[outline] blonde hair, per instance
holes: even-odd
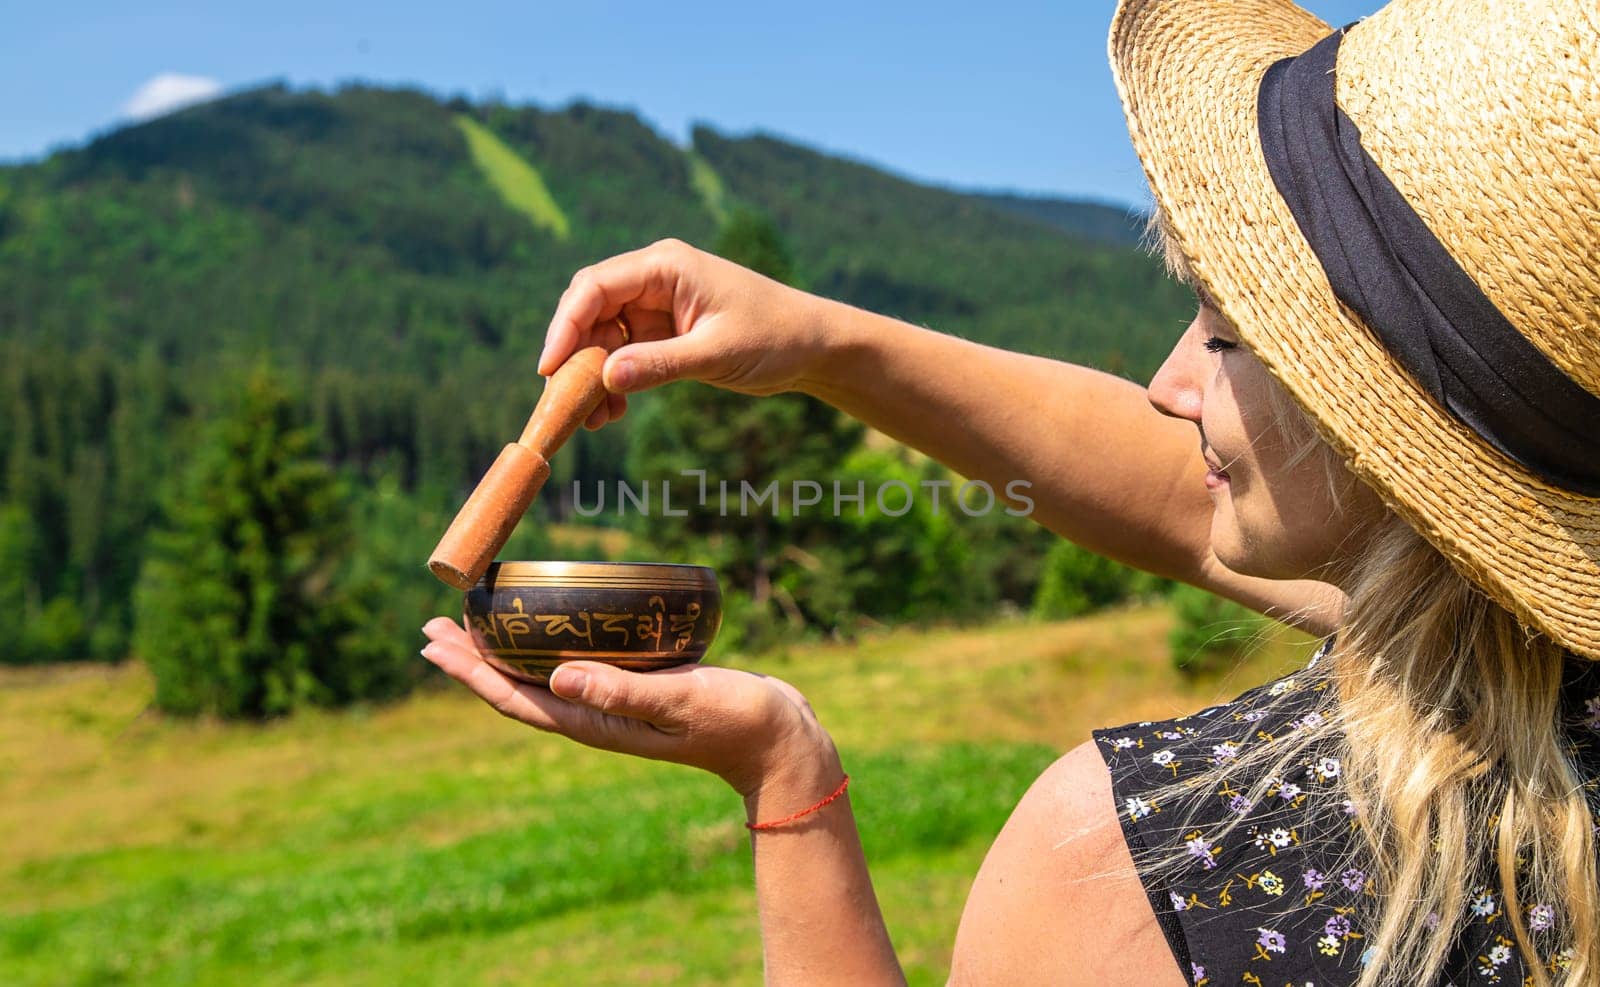
[[[1315,744],[1336,749],[1360,822],[1379,901],[1359,987],[1436,982],[1466,926],[1473,898],[1488,892],[1503,910],[1532,983],[1544,987],[1577,987],[1600,980],[1600,881],[1596,874],[1595,817],[1567,748],[1560,696],[1568,654],[1551,640],[1528,629],[1483,594],[1413,529],[1388,513],[1340,565],[1349,594],[1331,649],[1315,671],[1328,682],[1320,721],[1174,786],[1191,795],[1252,774],[1256,793]],[[1334,490],[1355,480],[1286,393],[1276,388],[1281,440],[1296,449],[1291,462],[1320,461]],[[1175,275],[1201,288],[1158,214],[1146,235]],[[1154,866],[1175,866],[1180,858],[1167,855]]]
[[[1365,549],[1329,659],[1339,704],[1326,729],[1338,731],[1346,782],[1359,809],[1366,842],[1374,857],[1381,907],[1369,942],[1373,957],[1360,985],[1429,982],[1438,976],[1467,919],[1470,899],[1486,892],[1498,900],[1536,985],[1592,984],[1600,973],[1600,892],[1597,882],[1592,813],[1581,776],[1568,757],[1560,696],[1568,655],[1549,639],[1523,628],[1511,614],[1481,593],[1410,527],[1396,519]],[[1541,906],[1540,935],[1535,939],[1526,916]]]

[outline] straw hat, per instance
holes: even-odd
[[[1521,620],[1586,658],[1600,659],[1600,501],[1546,483],[1498,452],[1434,401],[1339,299],[1268,171],[1257,129],[1257,91],[1268,65],[1305,51],[1329,35],[1331,27],[1285,0],[1122,0],[1112,23],[1109,53],[1134,145],[1178,246],[1241,338],[1306,411],[1354,470],[1465,574]],[[1338,47],[1334,98],[1359,129],[1362,146],[1462,269],[1519,332],[1585,392],[1600,396],[1600,28],[1596,0],[1397,0],[1347,31]]]

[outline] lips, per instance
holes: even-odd
[[[1226,472],[1220,470],[1207,459],[1208,471],[1204,478],[1204,484],[1208,491],[1214,492],[1231,486],[1231,481]]]

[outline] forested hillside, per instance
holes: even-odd
[[[1002,193],[985,193],[982,197],[991,204],[1009,212],[1049,225],[1069,234],[1098,241],[1129,246],[1138,245],[1144,238],[1146,215],[1123,207],[1037,196]]]
[[[562,110],[442,101],[418,92],[352,87],[330,93],[270,86],[104,135],[37,163],[0,169],[0,417],[0,630],[19,643],[0,661],[125,655],[147,530],[172,514],[170,501],[206,421],[226,413],[250,374],[269,373],[282,382],[296,416],[314,430],[319,457],[367,500],[354,513],[428,535],[522,422],[539,388],[532,371],[546,319],[572,271],[601,257],[671,235],[708,247],[736,211],[770,216],[792,256],[795,281],[814,291],[973,338],[1147,377],[1184,318],[1187,301],[1104,208],[1037,202],[933,189],[769,137],[731,137],[701,127],[685,150],[626,113],[578,104]],[[557,461],[555,483],[626,475],[626,428],[584,436]],[[415,549],[397,535],[395,559]]]

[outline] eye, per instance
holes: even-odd
[[[1209,352],[1216,353],[1236,349],[1238,344],[1232,341],[1216,336],[1208,336],[1203,343],[1204,348]]]

